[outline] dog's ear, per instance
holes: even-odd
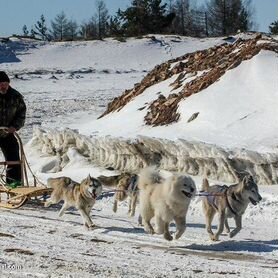
[[[245,175],[242,179],[240,185],[241,183],[240,190],[244,190],[242,189],[247,188],[249,183],[250,183],[250,179],[253,179],[251,175]]]
[[[204,178],[202,184],[202,190],[208,190],[209,186],[209,182],[207,178]]]
[[[253,176],[250,174],[249,174],[245,176],[243,180],[246,187],[247,186],[250,184],[255,183]]]
[[[91,179],[91,178],[90,174],[89,174],[86,179],[86,182],[89,183],[90,183]]]
[[[245,178],[242,179],[242,183],[244,184],[245,187],[248,183],[249,179],[247,175],[243,177]]]
[[[239,182],[243,181],[244,178],[246,174],[247,173],[236,171],[234,173],[237,180],[237,182]]]

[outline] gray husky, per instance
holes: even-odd
[[[234,237],[242,228],[242,217],[247,207],[250,202],[255,205],[263,199],[259,193],[257,184],[254,181],[252,175],[247,175],[238,183],[230,186],[222,185],[218,185],[210,186],[207,179],[203,179],[202,190],[207,192],[211,194],[203,199],[203,207],[206,219],[206,228],[211,240],[215,241],[219,240],[219,235],[223,232],[224,226],[227,233],[229,233],[230,238]],[[219,223],[217,232],[213,234],[211,224],[214,216],[217,212],[219,215]],[[236,228],[230,232],[230,229],[228,223],[228,218],[234,218],[236,226]]]
[[[101,194],[102,190],[102,185],[97,179],[93,178],[89,175],[88,177],[82,180],[80,184],[67,177],[52,178],[48,179],[47,183],[48,187],[53,188],[53,190],[50,197],[45,204],[45,207],[52,205],[64,200],[64,203],[59,213],[59,216],[62,216],[67,208],[71,207],[75,207],[80,213],[83,219],[85,227],[89,229],[90,228],[95,227],[90,217],[90,212],[92,208],[95,203],[96,198]]]
[[[138,176],[135,174],[127,173],[123,173],[119,175],[106,177],[107,176],[99,176],[97,179],[105,186],[111,186],[116,187],[116,192],[114,198],[113,210],[116,214],[118,206],[118,202],[121,202],[125,200],[129,197],[129,207],[128,212],[130,216],[134,216],[135,214],[136,207],[138,196],[137,182]]]

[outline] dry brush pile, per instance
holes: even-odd
[[[177,74],[176,80],[171,85],[174,90],[180,89],[178,93],[174,93],[166,97],[161,94],[149,105],[147,113],[145,117],[145,123],[152,126],[165,125],[179,121],[180,115],[177,111],[179,102],[201,91],[214,83],[229,70],[239,66],[243,61],[251,59],[263,49],[278,52],[278,43],[269,38],[262,39],[262,35],[258,34],[253,38],[244,40],[239,38],[232,44],[226,43],[207,49],[188,54],[168,61],[155,67],[140,83],[136,84],[134,88],[130,90],[126,90],[121,96],[116,98],[108,104],[108,108],[100,117],[104,116],[111,112],[118,111],[133,99],[144,92],[148,88],[155,84],[168,79]],[[195,76],[195,78],[189,82],[184,82],[187,76]],[[196,74],[202,72],[200,76]]]

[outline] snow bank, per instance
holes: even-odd
[[[135,139],[113,138],[108,136],[102,137],[88,137],[80,134],[76,131],[68,129],[62,130],[44,130],[36,128],[33,133],[33,137],[27,146],[38,150],[42,154],[46,154],[57,158],[42,169],[42,172],[56,172],[60,171],[71,161],[70,157],[77,152],[90,162],[98,166],[105,167],[112,167],[116,170],[137,172],[141,168],[147,165],[157,165],[162,169],[170,171],[174,171],[185,172],[191,175],[206,176],[212,179],[228,182],[235,182],[240,174],[248,172],[255,176],[259,184],[277,184],[278,180],[277,169],[278,155],[266,153],[262,154],[252,151],[240,149],[225,149],[214,145],[201,142],[188,141],[183,139],[173,141],[166,139],[151,138],[144,136],[139,136]]]

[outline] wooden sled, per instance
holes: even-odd
[[[21,140],[17,133],[13,133],[17,139],[19,144],[20,154],[20,161],[8,161],[0,162],[0,166],[7,167],[10,165],[20,164],[22,176],[21,185],[15,188],[11,188],[5,181],[2,174],[0,177],[0,208],[16,209],[20,207],[25,204],[27,200],[34,198],[42,197],[44,200],[52,191],[52,189],[47,187],[37,180],[36,176],[32,172],[30,167],[26,159],[25,154],[23,149],[23,145]],[[27,175],[27,166],[29,171],[32,175],[34,180],[33,185],[30,185]],[[37,184],[42,184],[38,187]]]
[[[1,185],[0,188],[0,207],[12,209],[15,209],[20,207],[25,204],[28,199],[42,197],[44,198],[52,192],[52,190],[53,189],[40,186],[23,186],[11,189],[6,187],[6,186]],[[7,195],[3,198],[2,194],[3,194]]]

